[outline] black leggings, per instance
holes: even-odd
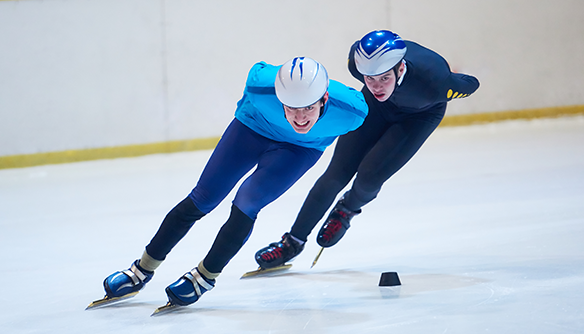
[[[302,207],[291,230],[292,235],[306,242],[308,236],[316,225],[322,218],[335,200],[339,192],[356,176],[351,188],[345,195],[345,203],[348,208],[356,211],[363,206],[375,199],[383,184],[387,180],[409,161],[439,124],[443,118],[446,108],[446,103],[442,103],[429,110],[417,113],[401,113],[396,111],[389,116],[383,117],[376,109],[372,109],[361,127],[354,131],[339,137],[332,159],[326,171],[313,186]]]
[[[213,273],[219,273],[238,252],[247,240],[253,229],[254,222],[233,203],[231,211],[230,217],[220,230],[210,250],[204,259],[203,263],[206,269]],[[191,198],[187,197],[176,206],[168,213],[158,231],[146,248],[147,253],[155,259],[164,260],[166,256],[172,249],[187,233],[196,221],[206,215],[196,207]]]

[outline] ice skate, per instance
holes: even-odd
[[[355,216],[361,213],[361,210],[353,211],[345,207],[343,198],[337,202],[337,203],[321,228],[317,236],[317,243],[324,248],[330,247],[336,244],[344,235],[349,228],[351,219]]]
[[[92,302],[86,309],[90,309],[108,305],[133,297],[152,279],[154,272],[147,271],[139,266],[139,260],[136,260],[129,269],[115,272],[106,278],[103,283],[106,294],[104,298]]]
[[[241,277],[240,279],[242,279],[261,276],[269,276],[272,274],[281,272],[290,269],[292,266],[292,264],[282,264],[284,265],[277,266],[272,268],[264,269],[260,267],[258,269],[244,273]]]
[[[215,279],[208,279],[199,272],[198,268],[194,268],[194,269],[186,273],[175,282],[168,286],[165,290],[169,299],[168,303],[165,305],[156,309],[152,315],[153,316],[164,314],[174,310],[180,306],[186,306],[196,302],[204,293],[214,288],[215,283]]]
[[[282,237],[281,241],[272,243],[256,252],[255,257],[256,261],[261,269],[269,269],[281,266],[287,262],[291,261],[302,252],[304,248],[304,244],[301,244],[292,238],[291,233],[285,233]]]
[[[245,278],[254,276],[258,276],[290,269],[293,265],[285,262],[292,261],[295,257],[301,253],[304,248],[304,244],[301,244],[292,238],[291,233],[285,233],[282,237],[281,241],[272,243],[256,252],[255,257],[256,261],[259,265],[258,269],[251,271],[245,273],[241,278]]]

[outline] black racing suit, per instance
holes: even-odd
[[[356,176],[351,188],[344,196],[345,207],[357,211],[376,197],[385,181],[387,180],[409,161],[439,124],[444,117],[447,102],[453,99],[467,97],[478,89],[479,83],[475,77],[456,73],[452,73],[446,60],[436,53],[414,42],[406,41],[407,49],[405,57],[406,70],[403,79],[388,100],[381,102],[377,100],[365,85],[362,92],[369,107],[369,113],[362,126],[354,131],[339,137],[332,159],[326,171],[313,186],[302,207],[291,230],[291,234],[297,238],[306,241],[308,236],[330,207],[341,190]],[[357,41],[350,49],[348,65],[350,72],[355,78],[364,83],[364,76],[357,71],[354,59],[354,51],[358,45]]]

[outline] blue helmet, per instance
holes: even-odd
[[[365,35],[360,41],[358,46],[355,51],[354,58],[357,69],[362,75],[373,76],[387,72],[402,60],[406,53],[407,49],[405,42],[396,34],[390,31],[384,30],[376,30]]]

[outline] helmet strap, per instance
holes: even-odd
[[[396,87],[399,80],[399,69],[403,63],[403,60],[401,60],[392,68],[395,75],[396,81]]]
[[[321,118],[324,113],[325,106],[326,102],[324,95],[322,96],[324,97],[321,97],[320,101],[322,105],[321,106],[319,114],[319,119]]]
[[[394,73],[396,78],[396,82],[395,87],[397,87],[400,83],[401,85],[402,78],[399,77],[399,69],[402,65],[403,63],[404,68],[404,72],[402,72],[402,77],[405,73],[405,61],[402,59],[393,68]]]

